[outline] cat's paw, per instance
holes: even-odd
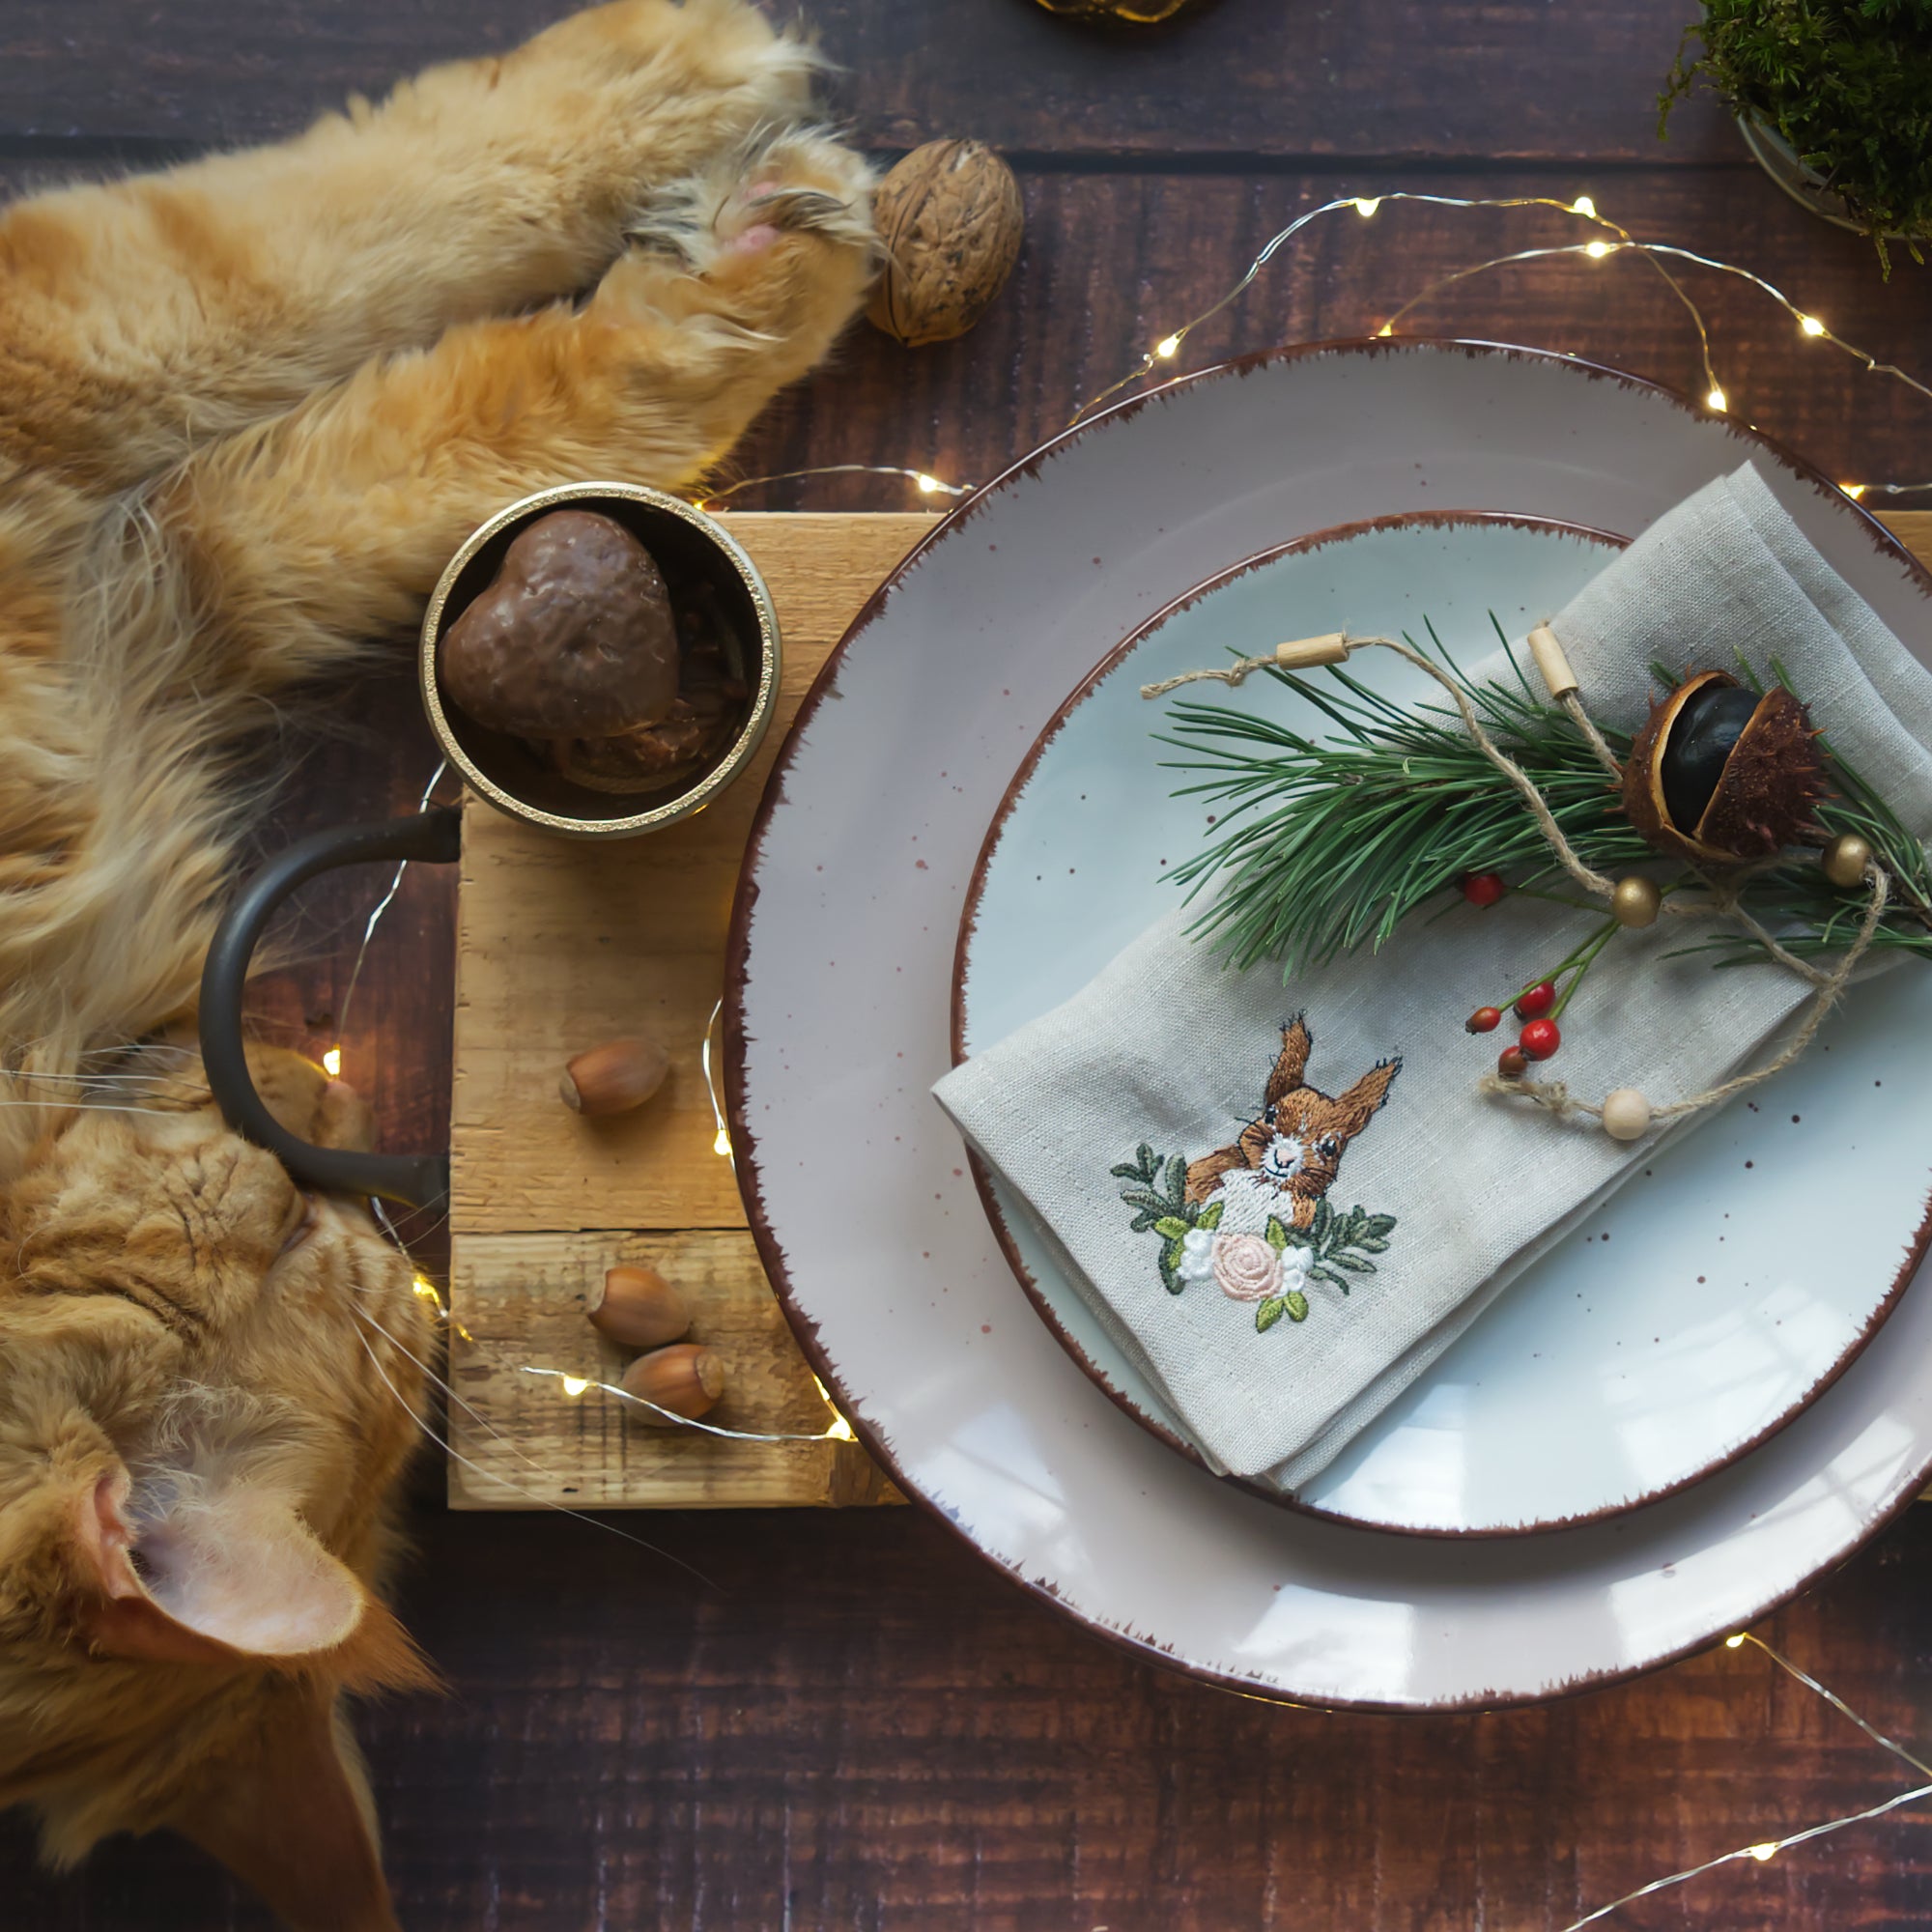
[[[712,280],[739,278],[755,259],[776,253],[799,262],[821,250],[861,262],[868,275],[878,251],[871,216],[872,171],[861,156],[818,130],[794,128],[750,142],[704,172],[667,186],[632,227],[634,242],[673,254],[688,271]]]

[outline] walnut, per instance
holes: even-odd
[[[876,191],[873,213],[888,259],[866,313],[874,326],[910,347],[957,338],[974,326],[1002,289],[1017,258],[1025,228],[1018,184],[1001,157],[977,140],[942,140],[917,148],[891,170]]]

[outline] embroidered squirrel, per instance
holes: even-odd
[[[1282,1029],[1282,1047],[1265,1087],[1262,1116],[1244,1127],[1234,1143],[1188,1164],[1184,1199],[1196,1205],[1251,1175],[1292,1201],[1291,1226],[1305,1231],[1314,1222],[1317,1207],[1335,1180],[1343,1151],[1381,1107],[1402,1065],[1400,1057],[1379,1062],[1343,1094],[1332,1097],[1305,1084],[1304,1075],[1313,1041],[1304,1017],[1298,1014]]]

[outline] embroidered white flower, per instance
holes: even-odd
[[[1201,1282],[1213,1278],[1213,1254],[1217,1237],[1212,1232],[1197,1227],[1188,1231],[1183,1237],[1181,1257],[1174,1272],[1184,1282]]]
[[[1240,1302],[1259,1302],[1266,1300],[1278,1293],[1282,1271],[1282,1256],[1264,1236],[1251,1234],[1217,1235],[1212,1249],[1212,1274],[1226,1296]]]
[[[1308,1281],[1308,1256],[1306,1250],[1291,1247],[1280,1255],[1280,1279],[1278,1291],[1283,1295],[1305,1293]]]

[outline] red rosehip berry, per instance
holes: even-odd
[[[1555,1003],[1556,988],[1552,981],[1546,980],[1527,989],[1515,1001],[1515,1012],[1522,1020],[1537,1020],[1549,1013]]]
[[[1500,1054],[1498,1060],[1498,1073],[1505,1079],[1521,1079],[1527,1074],[1528,1063],[1525,1054],[1517,1047],[1508,1047]]]
[[[1540,1061],[1548,1059],[1558,1051],[1561,1041],[1560,1033],[1554,1021],[1547,1018],[1532,1019],[1523,1029],[1519,1041],[1521,1052],[1532,1060]]]
[[[1460,882],[1463,895],[1471,905],[1482,908],[1495,905],[1505,895],[1507,888],[1501,876],[1496,872],[1466,873]]]
[[[1497,1007],[1486,1006],[1474,1010],[1465,1022],[1465,1030],[1471,1034],[1484,1034],[1494,1030],[1500,1023],[1502,1015]]]

